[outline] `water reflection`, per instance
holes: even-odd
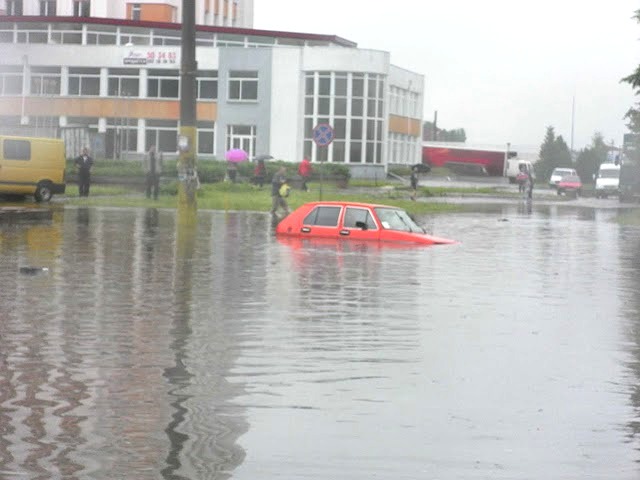
[[[271,234],[269,214],[200,212],[196,230],[181,230],[172,211],[70,208],[56,212],[53,222],[0,229],[0,273],[4,281],[0,294],[0,478],[163,478],[167,479],[344,478],[573,478],[596,477],[637,478],[640,359],[638,230],[611,223],[614,212],[553,205],[528,207],[524,204],[491,206],[474,212],[417,219],[431,231],[461,241],[459,245],[424,248],[383,248],[368,242],[277,241]],[[26,276],[18,272],[21,265],[47,265],[49,274]]]

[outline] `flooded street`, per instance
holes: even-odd
[[[355,243],[304,244],[278,241],[271,232],[268,214],[200,211],[197,232],[192,236],[179,230],[173,210],[60,208],[50,223],[0,226],[0,479],[318,479],[636,479],[640,477],[640,228],[613,223],[618,211],[561,205],[536,205],[530,213],[515,202],[466,212],[419,219],[431,233],[462,242],[452,246],[397,248]],[[31,274],[19,271],[24,266],[46,267],[50,270]]]

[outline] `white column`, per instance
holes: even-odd
[[[98,120],[98,132],[101,133],[106,133],[107,129],[107,119],[104,117],[100,117]]]
[[[29,125],[29,118],[26,114],[26,98],[29,94],[30,84],[30,74],[29,59],[28,55],[22,55],[23,65],[23,80],[22,87],[21,110],[21,125]]]
[[[141,118],[137,120],[137,153],[145,153],[145,149],[146,145],[145,146],[146,136],[146,119]]]
[[[67,117],[68,116],[60,116],[59,119],[59,126],[62,127],[66,127],[68,122]]]
[[[104,67],[100,69],[100,91],[99,96],[104,97],[108,96],[108,69]]]
[[[139,97],[142,98],[147,98],[148,92],[148,69],[146,68],[141,68],[140,70],[139,83]]]
[[[87,24],[83,24],[82,27],[82,45],[87,45],[87,34],[88,28]]]
[[[61,90],[60,94],[61,96],[65,96],[69,95],[69,67],[65,66],[64,66],[62,67],[61,68]]]

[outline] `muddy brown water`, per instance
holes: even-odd
[[[437,479],[640,478],[640,387],[640,228],[615,224],[616,210],[556,205],[533,206],[530,212],[520,205],[507,204],[420,219],[433,234],[460,240],[460,245],[401,249],[354,243],[304,244],[280,242],[272,235],[268,214],[199,211],[197,230],[191,234],[177,228],[173,210],[58,208],[52,222],[0,226],[0,479],[73,479]],[[24,266],[47,267],[48,271],[24,273]]]

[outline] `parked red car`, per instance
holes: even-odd
[[[582,189],[582,183],[580,178],[576,175],[571,175],[565,176],[557,183],[557,194],[560,195],[564,194],[576,196],[581,195]]]
[[[281,221],[276,228],[276,235],[305,238],[346,239],[428,245],[457,243],[455,241],[426,234],[423,228],[417,225],[405,211],[396,207],[382,205],[347,202],[311,202],[300,207]]]

